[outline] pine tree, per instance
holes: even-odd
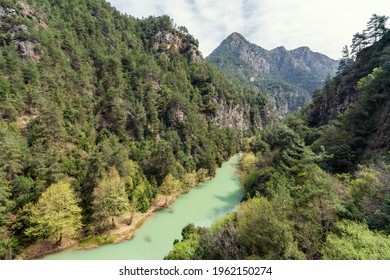
[[[353,35],[353,37],[351,47],[351,54],[353,58],[356,58],[357,53],[359,52],[368,45],[367,37],[365,33],[359,33],[359,32]]]
[[[345,45],[342,50],[342,57],[339,64],[337,73],[341,73],[347,66],[351,64],[352,60],[350,56],[349,50],[347,45]]]
[[[367,37],[370,41],[370,43],[374,43],[380,40],[386,32],[388,30],[386,26],[388,18],[387,16],[380,16],[374,13],[367,24],[367,29],[364,31],[367,35]]]

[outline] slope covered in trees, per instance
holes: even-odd
[[[114,217],[124,212],[147,212],[156,196],[184,192],[198,181],[213,175],[217,166],[240,148],[240,138],[272,121],[273,109],[266,96],[255,90],[236,84],[204,61],[198,49],[198,42],[182,27],[177,27],[168,16],[147,18],[140,20],[120,13],[103,0],[47,0],[29,1],[1,0],[0,6],[0,258],[12,258],[28,246],[40,240],[51,240],[55,243],[62,239],[101,233],[115,225]],[[57,195],[68,192],[69,209],[59,213],[55,207]],[[46,217],[57,214],[69,220],[69,224],[58,224],[47,227]]]
[[[287,50],[283,47],[279,47],[268,51],[261,47],[251,43],[244,38],[241,34],[233,33],[226,38],[206,59],[228,73],[234,78],[243,83],[260,89],[268,95],[274,103],[280,115],[284,115],[301,109],[305,103],[309,101],[315,89],[322,87],[324,79],[328,76],[333,76],[336,72],[338,61],[332,59],[322,54],[311,51],[308,47],[301,47],[291,51]]]
[[[315,94],[312,104],[298,114],[290,115],[281,122],[246,140],[246,151],[241,158],[242,174],[242,183],[248,195],[237,211],[216,222],[210,229],[187,226],[182,232],[183,240],[175,244],[173,250],[167,254],[166,259],[375,259],[390,259],[390,159],[389,155],[390,57],[390,30],[373,32],[372,28],[383,26],[383,21],[377,25],[372,23],[378,16],[374,15],[369,24],[366,34],[371,34],[370,43],[365,44],[355,57],[348,57],[347,64],[342,64],[336,77],[327,81],[324,87]],[[338,114],[329,114],[332,109]]]

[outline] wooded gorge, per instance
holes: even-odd
[[[204,60],[198,48],[198,42],[184,27],[178,26],[167,16],[138,19],[121,13],[103,0],[0,0],[0,259],[33,258],[54,250],[73,239],[81,242],[98,237],[106,238],[108,232],[118,226],[118,215],[127,214],[131,223],[132,216],[160,207],[156,201],[168,201],[213,176],[217,167],[234,154],[241,152],[241,182],[247,194],[238,210],[215,222],[211,228],[196,227],[190,224],[182,231],[183,241],[176,240],[172,251],[167,253],[166,259],[390,259],[390,208],[389,143],[390,33],[386,26],[387,17],[380,17],[368,25],[367,32],[354,34],[353,54],[344,56],[336,77],[327,79],[323,88],[315,91],[312,101],[300,112],[279,119],[269,96],[224,72]]]
[[[247,196],[236,213],[232,213],[216,222],[210,229],[188,225],[182,232],[182,241],[176,243],[173,250],[167,255],[167,259],[347,259],[390,259],[390,167],[389,163],[390,57],[390,31],[385,28],[387,17],[373,15],[364,33],[365,40],[356,45],[355,33],[352,47],[357,50],[352,57],[348,54],[340,65],[337,77],[326,81],[324,88],[316,91],[313,100],[299,113],[289,115],[282,121],[247,139],[246,151],[241,160],[242,173],[241,177]]]
[[[239,150],[242,137],[272,121],[273,115],[272,107],[264,95],[233,82],[204,61],[197,47],[197,41],[182,27],[177,27],[168,16],[147,18],[140,20],[121,14],[104,1],[43,1],[1,1],[0,110],[0,229],[0,258],[13,258],[27,246],[39,240],[51,240],[55,243],[67,238],[87,236],[104,232],[112,227],[111,218],[125,212],[146,212],[157,195],[175,195],[186,191],[198,182],[212,176],[217,166]],[[68,195],[66,209],[58,212],[60,193]],[[52,219],[56,212],[60,217]]]

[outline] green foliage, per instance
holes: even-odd
[[[342,50],[342,58],[340,60],[338,69],[337,74],[341,73],[341,72],[349,66],[350,66],[353,61],[351,57],[350,58],[350,53],[348,48],[349,47],[345,45]]]
[[[351,48],[353,56],[354,57],[368,45],[378,42],[385,34],[388,30],[387,25],[388,16],[380,16],[374,13],[367,24],[367,29],[362,32],[359,32],[354,35],[352,41]]]
[[[169,260],[189,260],[194,259],[195,252],[199,245],[199,235],[198,238],[188,238],[182,241],[175,244],[173,250],[169,252],[167,256],[164,257],[164,259]]]
[[[251,153],[246,153],[241,157],[240,162],[240,163],[242,170],[249,170],[253,168],[256,162],[256,157],[253,153],[249,152]]]
[[[287,117],[283,123],[267,129],[248,142],[251,152],[243,154],[241,161],[242,170],[241,179],[247,193],[247,201],[242,204],[236,214],[219,221],[208,231],[204,231],[200,241],[202,245],[198,245],[192,258],[211,259],[241,259],[245,258],[276,259],[315,259],[321,257],[321,251],[325,238],[340,215],[347,212],[344,200],[348,197],[342,197],[338,194],[346,192],[347,186],[323,170],[317,165],[325,156],[321,148],[318,155],[305,145],[304,139],[309,138],[313,131],[304,122],[296,116]]]
[[[387,29],[373,44],[370,48],[362,49],[358,54],[358,58],[332,80],[328,81],[320,93],[315,96],[313,104],[310,108],[308,117],[310,125],[326,124],[319,130],[322,132],[313,144],[313,149],[317,151],[322,145],[332,157],[324,160],[322,166],[328,170],[337,173],[354,172],[359,162],[368,158],[376,158],[377,154],[388,149],[389,138],[386,117],[389,110],[389,101],[390,71],[388,51],[390,40],[390,33]],[[376,153],[372,153],[374,149]]]
[[[26,159],[27,149],[25,140],[19,135],[16,127],[0,122],[0,172],[4,172],[8,180],[12,179],[17,175],[22,173]]]
[[[388,182],[390,171],[388,164],[382,162],[377,164],[373,164],[369,167],[365,166],[361,166],[361,169],[357,171],[353,179],[349,183],[351,195],[357,208],[363,215],[368,225],[371,229],[384,230],[390,231],[389,217],[390,217],[389,207],[390,189]]]
[[[92,200],[93,217],[95,221],[95,227],[96,231],[102,231],[108,227],[108,223],[107,219],[113,216],[117,216],[126,212],[129,208],[129,203],[128,198],[126,194],[125,188],[125,184],[120,177],[118,172],[114,166],[103,179],[99,183],[95,188],[93,192],[93,202]],[[114,224],[114,220],[112,217],[112,221]]]
[[[4,175],[0,173],[0,226],[2,226],[5,224],[6,220],[6,214],[10,205],[10,196],[11,196],[10,192],[10,188],[7,184],[6,180],[4,180],[3,176]]]
[[[126,193],[130,202],[130,207],[138,210],[142,212],[146,212],[149,208],[151,203],[151,199],[153,198],[155,193],[152,185],[149,183],[138,164],[133,161],[129,160],[124,164],[124,175],[123,179],[125,184]]]
[[[324,259],[353,260],[388,260],[390,257],[390,238],[384,234],[371,231],[368,229],[367,225],[357,223],[350,221],[341,221],[335,225],[334,231],[328,235],[322,251]]]
[[[372,43],[375,43],[381,39],[388,30],[387,26],[387,22],[389,18],[390,17],[384,16],[380,16],[374,13],[367,24],[367,28],[365,32]]]
[[[62,181],[48,187],[40,197],[37,203],[31,207],[31,214],[30,221],[32,224],[31,228],[26,229],[26,234],[40,238],[47,239],[53,242],[61,242],[62,238],[68,237],[72,238],[76,235],[78,230],[82,227],[81,220],[81,208],[77,205],[78,201],[70,184],[64,181]]]
[[[16,176],[13,181],[12,190],[12,196],[15,203],[15,209],[22,209],[24,205],[29,202],[33,202],[35,203],[38,199],[40,195],[44,190],[42,184],[39,180],[35,181],[29,177],[20,176]]]
[[[170,260],[189,260],[194,259],[197,251],[200,246],[200,241],[199,228],[197,228],[191,223],[184,227],[182,231],[182,241],[175,240],[173,249],[163,259]]]
[[[275,199],[275,204],[262,197],[255,197],[244,204],[238,215],[238,232],[241,242],[245,248],[249,256],[257,256],[263,259],[299,259],[303,257],[303,253],[299,252],[297,244],[294,240],[292,224],[287,219],[288,213],[288,209],[282,205],[277,205]]]
[[[209,229],[192,229],[181,242],[176,242],[174,250],[170,252],[170,257],[201,259],[322,259],[389,259],[389,232],[390,212],[388,144],[390,139],[388,127],[389,97],[389,53],[390,32],[380,27],[379,23],[387,20],[375,15],[369,25],[367,34],[354,35],[353,58],[351,62],[345,47],[345,64],[334,79],[327,78],[323,89],[316,91],[313,104],[298,114],[291,115],[271,127],[267,127],[259,134],[245,138],[242,146],[245,151],[241,160],[242,171],[241,180],[247,195],[237,212],[219,220]],[[368,37],[373,45],[366,49]],[[188,240],[197,240],[193,244]]]
[[[106,236],[102,235],[104,236],[93,236],[87,237],[81,240],[80,241],[80,245],[81,247],[90,248],[93,246],[100,246],[113,243],[115,240],[115,238],[111,236]]]
[[[160,187],[159,186],[159,191],[161,194],[168,195],[180,192],[181,188],[181,182],[177,179],[171,174],[168,174],[164,179]]]
[[[2,257],[13,255],[38,239],[60,240],[61,230],[63,237],[73,238],[77,232],[90,233],[89,229],[101,231],[111,226],[109,219],[126,210],[147,212],[158,192],[170,194],[186,191],[198,182],[208,179],[223,161],[239,151],[242,137],[272,121],[271,105],[263,93],[231,80],[228,76],[202,60],[197,42],[185,28],[177,28],[168,16],[139,19],[122,14],[104,0],[62,1],[23,1],[2,1],[1,6],[15,9],[15,16],[3,16],[0,27],[0,225],[4,239]],[[61,214],[53,214],[54,209],[39,209],[38,205],[54,204],[46,193],[58,185],[63,186],[65,181],[71,182],[70,217],[69,224],[61,224]],[[230,112],[237,113],[243,119],[239,121]],[[20,30],[13,35],[12,29]],[[50,224],[52,214],[54,225]],[[81,229],[80,216],[83,222]]]

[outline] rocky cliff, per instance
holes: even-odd
[[[315,93],[312,104],[308,107],[308,118],[309,124],[316,127],[326,125],[335,126],[346,135],[344,140],[356,154],[360,155],[373,154],[369,151],[376,150],[388,150],[390,147],[390,77],[390,33],[388,30],[379,41],[370,46],[363,49],[357,54],[356,59],[347,66],[333,79],[327,81],[324,88]]]
[[[388,31],[383,38],[377,43],[364,49],[358,53],[355,61],[347,67],[332,80],[329,80],[321,91],[316,92],[314,96],[312,105],[310,107],[310,123],[313,125],[322,125],[326,124],[331,120],[335,119],[338,115],[343,113],[358,99],[362,92],[358,85],[359,80],[371,74],[374,69],[390,62],[389,52],[390,44],[390,35]]]

